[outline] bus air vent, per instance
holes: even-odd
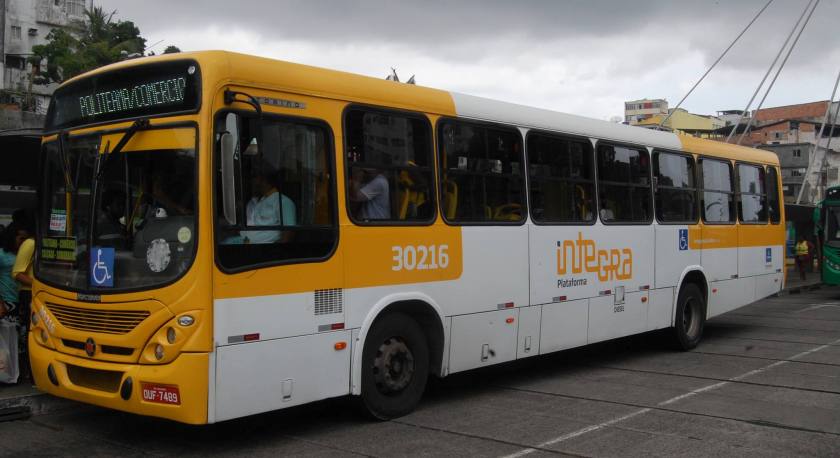
[[[316,290],[314,294],[314,301],[315,305],[314,310],[315,315],[326,315],[339,313],[343,313],[343,290],[339,288],[340,289],[330,289]]]
[[[74,385],[105,392],[114,393],[118,391],[123,372],[119,372],[94,369],[68,364],[66,366],[68,376],[70,380]]]
[[[146,318],[151,314],[147,311],[143,310],[130,311],[91,309],[48,303],[47,307],[60,323],[67,328],[84,331],[113,334],[126,334],[130,332]]]

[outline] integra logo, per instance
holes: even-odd
[[[594,240],[583,239],[582,232],[579,232],[578,238],[574,240],[557,241],[557,275],[578,274],[583,272],[596,273],[599,281],[620,280],[627,280],[632,278],[633,260],[632,250],[628,248],[618,249],[597,249]]]

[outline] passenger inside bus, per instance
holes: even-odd
[[[97,223],[98,239],[105,241],[125,240],[125,236],[125,194],[121,191],[112,189],[108,189],[102,194],[100,207],[101,211],[98,216]]]
[[[252,179],[251,184],[253,197],[246,206],[246,225],[251,226],[296,226],[296,206],[290,198],[280,192],[279,187],[278,172],[268,164],[261,164]],[[276,230],[252,230],[240,232],[241,239],[238,243],[264,244],[278,242],[287,242],[291,241],[292,232]]]
[[[366,167],[362,168],[358,167],[352,169],[349,200],[357,205],[354,212],[358,220],[385,220],[391,218],[390,184],[382,172],[376,168]]]

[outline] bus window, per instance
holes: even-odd
[[[440,123],[439,138],[441,178],[442,210],[447,221],[457,223],[518,223],[524,221],[525,207],[521,137],[515,129],[451,120]]]
[[[426,118],[384,112],[363,108],[348,109],[345,119],[346,141],[346,176],[349,214],[354,222],[409,222],[430,223],[435,217],[435,206],[431,127]]]
[[[600,144],[597,150],[598,183],[599,197],[599,216],[604,223],[646,223],[651,221],[651,207],[650,168],[648,151],[642,148],[605,144]]]
[[[768,166],[767,169],[767,187],[766,185],[768,200],[768,209],[770,222],[775,224],[780,222],[781,218],[779,193],[778,180],[778,173],[776,167]]]
[[[536,223],[588,223],[594,221],[594,198],[595,194],[593,152],[592,143],[587,139],[576,139],[532,133],[527,136],[527,152],[528,158],[530,205],[531,217]]]
[[[743,164],[738,164],[738,169],[739,191],[740,196],[739,215],[741,221],[747,223],[758,223],[767,222],[767,203],[765,187],[765,173],[763,167]]]
[[[697,204],[694,160],[691,156],[661,152],[655,152],[654,171],[656,179],[655,199],[657,221],[665,223],[695,223],[697,219]]]
[[[735,219],[734,204],[734,196],[732,180],[732,167],[729,162],[702,158],[701,163],[703,182],[702,216],[705,223],[734,223]]]
[[[236,225],[229,225],[223,218],[221,176],[216,179],[217,231],[217,256],[220,267],[230,270],[239,270],[290,261],[320,259],[328,256],[332,251],[337,239],[332,171],[330,137],[325,127],[317,123],[293,121],[263,115],[262,142],[258,152],[256,146],[258,139],[257,118],[248,116],[238,117],[238,127],[233,130],[228,117],[220,116],[216,124],[217,140],[222,132],[236,131],[237,142]]]

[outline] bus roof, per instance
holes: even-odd
[[[225,82],[244,85],[255,84],[284,91],[367,104],[384,106],[447,116],[457,116],[594,138],[731,159],[778,165],[778,157],[772,152],[689,136],[614,123],[550,110],[537,108],[420,86],[398,83],[351,73],[226,51],[197,51],[162,55],[129,60],[105,66],[74,78],[64,84],[95,74],[152,62],[185,59],[195,59],[200,65],[204,87],[214,87]]]

